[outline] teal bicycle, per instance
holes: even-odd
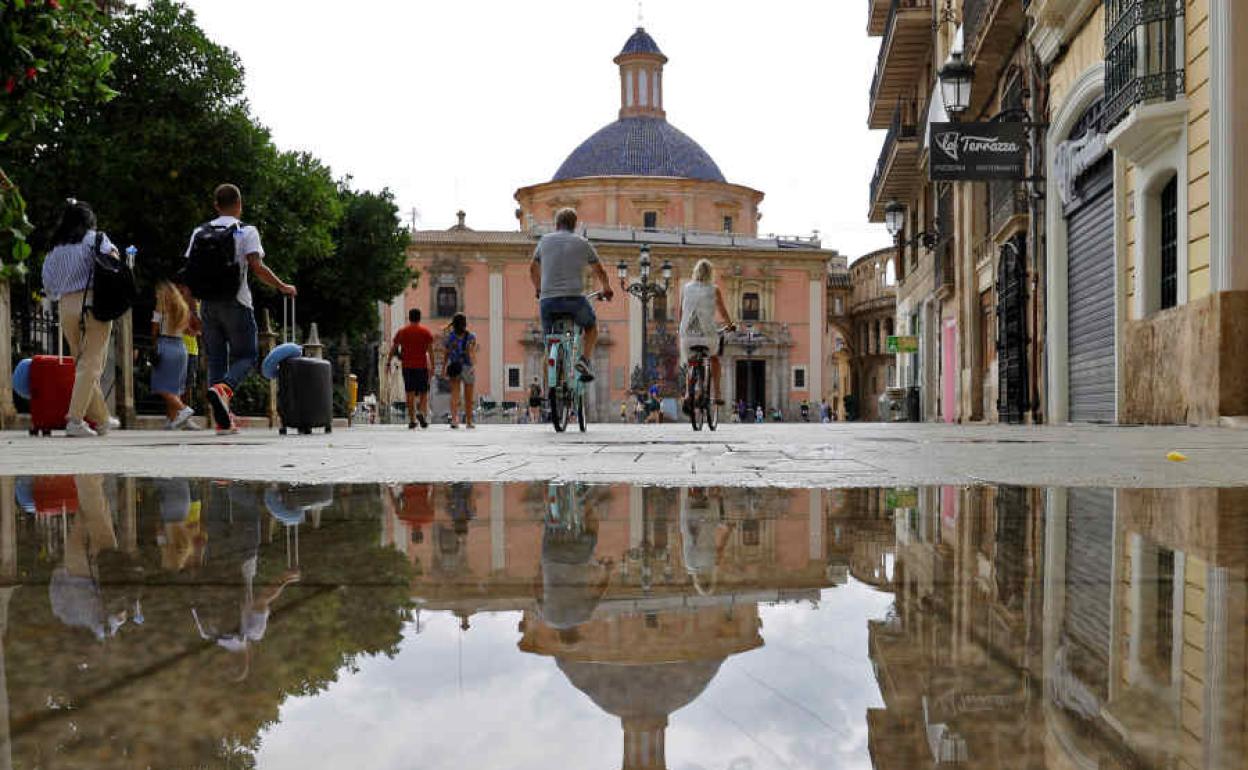
[[[576,363],[581,357],[583,331],[575,323],[571,315],[557,314],[552,317],[552,331],[546,337],[547,364],[546,369],[549,406],[552,424],[556,432],[564,433],[575,415],[580,432],[587,431],[586,412],[586,383],[576,369]],[[602,292],[595,292],[586,296],[591,301],[602,300]]]

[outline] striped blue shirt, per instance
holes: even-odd
[[[96,231],[90,229],[80,243],[57,245],[46,255],[42,270],[42,278],[45,291],[50,298],[57,300],[68,294],[84,291],[87,287],[92,273],[93,263],[93,253]],[[101,250],[105,253],[113,253],[117,250],[105,234],[101,242]]]

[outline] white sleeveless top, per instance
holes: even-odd
[[[713,345],[718,337],[715,324],[716,304],[716,288],[713,284],[691,281],[684,285],[682,292],[681,307],[682,316],[680,330],[683,345]]]

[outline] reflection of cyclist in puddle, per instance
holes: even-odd
[[[599,522],[591,501],[581,485],[551,485],[547,488],[547,507],[539,571],[535,584],[539,613],[545,623],[559,632],[560,640],[571,645],[580,639],[577,627],[590,620],[611,581],[613,563],[611,559],[598,560],[595,556]]]
[[[680,520],[682,536],[682,558],[696,590],[702,595],[714,594],[719,565],[734,525],[725,522],[722,496],[716,494],[713,501],[706,488],[697,487],[682,491]]]
[[[258,554],[261,537],[261,503],[254,490],[241,485],[217,484],[209,492],[205,506],[208,562],[213,565],[225,564],[238,565],[236,574],[231,567],[224,577],[232,582],[234,575],[241,575],[243,591],[238,602],[225,607],[217,606],[202,613],[199,607],[192,607],[192,615],[199,635],[226,650],[244,658],[236,681],[244,680],[250,670],[251,646],[264,638],[273,603],[278,599],[286,587],[300,579],[299,569],[291,567],[282,573],[275,584],[259,588],[255,585],[258,568]]]
[[[53,613],[64,625],[88,629],[99,641],[114,635],[128,622],[143,624],[141,601],[123,596],[108,597],[102,587],[110,587],[109,594],[135,582],[129,558],[119,550],[110,509],[103,486],[103,477],[96,475],[74,476],[78,510],[70,522],[62,521],[64,557],[61,565],[54,570],[49,587],[49,597]],[[70,516],[68,510],[61,515]]]

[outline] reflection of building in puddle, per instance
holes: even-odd
[[[1036,580],[1041,543],[1037,531],[1036,492],[1015,488],[950,488],[893,494],[896,560],[891,569],[896,601],[887,619],[868,622],[869,650],[885,706],[867,712],[869,750],[877,768],[904,768],[945,764],[989,768],[1036,765],[1040,755],[1036,692],[1029,673],[1038,663],[1033,637],[1040,606]]]
[[[1246,593],[1245,567],[1248,555],[1248,492],[1241,490],[1123,490],[1115,491],[1051,492],[1045,634],[1047,686],[1046,710],[1051,752],[1070,765],[1121,763],[1149,766],[1243,767],[1248,643],[1245,633]]]

